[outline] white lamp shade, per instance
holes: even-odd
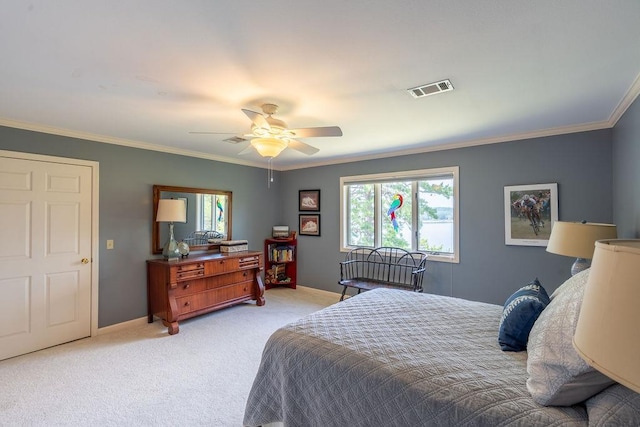
[[[640,391],[640,324],[638,320],[638,304],[640,300],[640,240],[606,240],[597,242],[581,309],[574,337],[573,345],[580,356],[590,365],[607,376],[639,393]]]
[[[160,199],[158,202],[158,207],[156,221],[159,222],[186,222],[186,206],[184,200],[176,199]]]
[[[613,224],[570,222],[555,221],[553,226],[546,250],[549,252],[561,255],[578,258],[592,259],[595,248],[595,244],[596,240],[613,239],[617,238],[617,227]]]

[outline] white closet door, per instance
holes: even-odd
[[[0,157],[0,360],[89,336],[91,331],[92,284],[91,236],[92,226],[92,169],[87,166]]]

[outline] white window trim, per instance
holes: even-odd
[[[354,248],[346,245],[347,237],[347,228],[345,223],[347,206],[347,194],[345,191],[345,185],[356,182],[379,180],[399,180],[415,178],[423,178],[431,176],[447,174],[452,174],[454,183],[454,225],[453,254],[445,254],[429,253],[428,261],[455,263],[460,263],[459,228],[459,166],[447,167],[395,172],[372,174],[350,176],[340,177],[340,252],[347,252]]]

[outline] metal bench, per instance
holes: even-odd
[[[427,254],[422,252],[410,252],[400,248],[392,247],[385,247],[371,248],[359,247],[351,250],[346,256],[344,261],[340,263],[340,279],[339,283],[343,288],[340,301],[344,299],[347,289],[352,288],[358,289],[358,294],[363,290],[369,290],[377,288],[391,288],[422,292],[423,275],[426,267]]]
[[[219,239],[223,239],[224,235],[216,231],[210,230],[193,231],[187,236],[182,240],[190,246],[195,245],[207,245],[212,243],[212,240]]]

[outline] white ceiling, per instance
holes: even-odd
[[[249,142],[233,145],[222,139],[248,132],[250,123],[240,108],[258,111],[264,101],[281,105],[278,117],[294,128],[339,125],[344,137],[301,139],[321,150],[312,157],[287,149],[273,163],[274,169],[288,169],[368,158],[611,127],[640,91],[640,1],[636,0],[385,0],[260,0],[134,0],[125,2],[108,0],[3,0],[0,9],[0,125],[22,128],[265,167],[267,162],[255,153],[237,155]],[[405,89],[449,78],[456,90],[415,100]],[[192,135],[189,131],[230,132],[226,135]]]

